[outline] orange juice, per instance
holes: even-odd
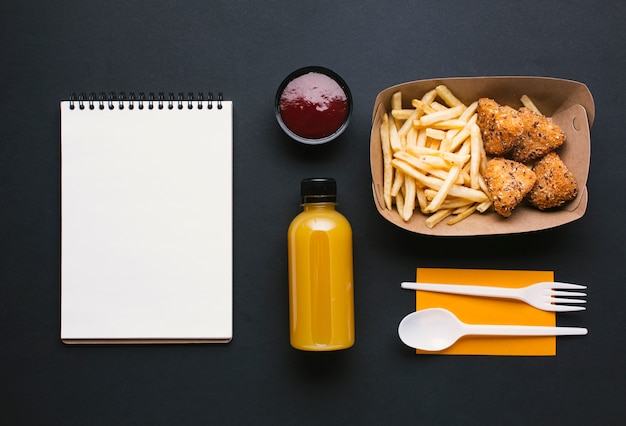
[[[288,233],[290,332],[290,341],[293,348],[309,351],[332,351],[351,347],[354,342],[354,309],[353,286],[352,229],[347,219],[335,209],[336,201],[336,184],[334,179],[304,179],[301,185],[303,211],[291,222]]]

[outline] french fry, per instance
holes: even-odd
[[[471,187],[471,177],[469,171],[470,165],[468,162],[461,170],[459,178],[463,185],[470,187]]]
[[[533,102],[527,95],[523,95],[520,100],[525,107],[529,109],[538,114],[543,115]]]
[[[448,198],[442,203],[441,208],[444,209],[454,209],[452,214],[458,214],[460,209],[466,209],[473,205],[479,205],[469,200],[458,198]]]
[[[458,130],[464,127],[468,123],[460,119],[450,119],[448,120],[444,120],[435,122],[431,124],[424,124],[419,120],[414,120],[413,125],[414,127],[430,129],[451,130]]]
[[[468,217],[475,212],[477,208],[477,204],[475,204],[470,207],[464,209],[463,211],[456,213],[454,217],[447,222],[448,225],[453,225]]]
[[[425,128],[426,136],[435,139],[442,140],[446,137],[446,133],[443,131],[438,129],[430,128]]]
[[[480,174],[481,151],[482,139],[480,129],[477,124],[473,124],[470,131],[471,148],[470,173],[470,187],[476,189],[480,188],[479,178]]]
[[[450,209],[442,209],[431,215],[426,219],[426,223],[427,227],[432,228],[444,219],[451,214],[452,210]]]
[[[425,113],[429,114],[435,112],[436,110],[432,108],[429,104],[422,100],[414,99],[411,101],[413,108],[421,110],[424,114]]]
[[[412,146],[417,146],[418,130],[417,130],[413,127],[411,127],[408,132],[406,136],[406,145],[407,147]]]
[[[404,137],[408,134],[409,130],[413,128],[412,123],[414,120],[419,119],[420,115],[420,110],[416,109],[413,112],[406,120],[398,131],[398,134],[400,138]]]
[[[385,203],[387,209],[392,210],[392,199],[391,190],[393,178],[393,167],[391,166],[392,152],[389,135],[389,117],[387,113],[384,113],[380,127],[380,133],[383,156],[383,196]]]
[[[404,199],[403,214],[402,216],[405,221],[409,221],[411,217],[415,208],[416,192],[416,184],[414,179],[405,176],[404,183]]]
[[[435,89],[439,97],[447,104],[452,107],[461,106],[465,107],[463,103],[451,92],[447,86],[443,85],[438,85]]]
[[[434,172],[433,168],[434,169],[448,170],[450,166],[450,163],[441,157],[432,155],[423,154],[418,157],[412,157],[416,158],[425,164],[424,169],[432,173]],[[407,152],[406,155],[412,155]]]
[[[447,161],[451,163],[462,165],[469,160],[469,155],[465,155],[442,151],[424,147],[410,147],[406,150],[410,153],[416,156],[423,155],[430,155],[440,157]]]
[[[463,128],[452,138],[450,146],[450,151],[454,151],[470,136],[470,132],[471,126],[477,121],[477,116],[473,115],[467,122]]]
[[[436,101],[432,101],[429,106],[435,111],[444,111],[448,109],[449,107]]]
[[[392,94],[391,103],[391,109],[393,110],[397,110],[402,109],[402,92],[398,91]]]
[[[418,133],[417,142],[415,146],[419,147],[423,147],[426,145],[426,141],[427,137],[426,136],[425,129],[420,129],[422,130],[418,130]]]
[[[391,111],[391,115],[394,119],[401,120],[406,120],[410,117],[415,113],[415,109],[392,109]]]
[[[419,206],[421,212],[426,214],[425,209],[428,205],[428,201],[425,194],[424,189],[420,186],[416,184],[416,199]]]
[[[404,209],[404,198],[402,193],[400,191],[395,197],[396,208],[399,214],[402,216]]]
[[[402,150],[402,143],[398,133],[395,120],[389,120],[389,134],[390,144],[393,152],[399,151]]]
[[[463,213],[467,210],[471,208],[472,206],[477,205],[475,202],[474,204],[470,204],[457,207],[452,209],[452,215],[458,215]]]
[[[432,213],[436,212],[441,206],[441,205],[447,196],[452,186],[455,182],[460,172],[460,166],[453,166],[450,170],[447,176],[439,190],[437,194],[433,199],[426,209],[427,212]]]
[[[394,110],[401,110],[402,108],[402,94],[399,90],[392,95],[391,102],[391,109]],[[394,118],[394,123],[395,121],[396,126],[400,126],[402,120]]]
[[[465,122],[469,121],[472,116],[476,113],[478,105],[478,101],[474,101],[473,103],[468,106],[466,110],[462,113],[459,119],[465,121]]]
[[[433,150],[439,150],[441,145],[441,141],[440,140],[427,137],[426,142],[426,147]]]
[[[480,188],[484,193],[488,193],[488,191],[486,183],[482,175],[480,175],[479,178],[479,184]],[[481,169],[482,171],[482,168]]]
[[[436,89],[432,89],[424,94],[421,100],[423,102],[426,104],[430,104],[435,100],[437,96],[437,92]]]
[[[391,189],[391,196],[396,197],[399,192],[402,188],[404,184],[404,173],[400,172],[400,173],[396,172],[395,174],[394,172],[394,178],[393,183]],[[392,166],[393,164],[393,159],[392,161]]]
[[[458,118],[461,115],[465,108],[463,105],[458,105],[458,106],[439,111],[434,112],[430,114],[426,114],[420,118],[418,125],[423,126],[427,126],[440,121]],[[415,120],[414,124],[417,120]]]
[[[493,204],[494,203],[490,200],[488,200],[486,201],[481,203],[477,205],[477,211],[483,213],[489,209]]]

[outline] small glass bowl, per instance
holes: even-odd
[[[352,114],[353,104],[351,93],[347,84],[338,74],[326,68],[317,66],[309,66],[297,70],[288,75],[281,83],[276,93],[275,100],[275,115],[279,125],[288,136],[301,143],[311,145],[319,145],[332,141],[342,134],[348,126]]]

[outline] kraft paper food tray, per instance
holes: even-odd
[[[594,101],[586,85],[574,81],[543,77],[466,77],[462,78],[446,78],[414,81],[392,86],[379,93],[374,104],[370,145],[370,155],[373,195],[377,209],[384,218],[401,228],[420,234],[442,236],[462,236],[508,234],[530,232],[556,227],[576,220],[582,217],[586,211],[588,200],[586,184],[589,170],[590,156],[590,131],[595,115]],[[411,99],[420,97],[440,84],[444,84],[462,101],[468,105],[481,97],[489,97],[501,104],[517,108],[522,106],[520,99],[523,95],[529,96],[542,113],[562,127],[568,139],[557,151],[568,168],[574,175],[579,187],[578,197],[561,207],[548,211],[541,211],[531,206],[525,201],[518,206],[510,217],[505,218],[494,212],[476,213],[454,225],[447,225],[445,220],[431,229],[425,225],[426,216],[418,210],[408,222],[404,221],[395,210],[386,209],[383,196],[383,163],[379,127],[384,113],[389,111],[391,95],[397,91],[402,91],[404,107],[409,109]]]

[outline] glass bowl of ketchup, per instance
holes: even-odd
[[[337,138],[348,126],[352,111],[352,98],[349,88],[343,79],[333,71],[320,66],[309,66],[295,71],[285,78],[277,91],[275,101],[275,113],[277,121],[286,134],[298,142],[311,145],[323,144]]]

